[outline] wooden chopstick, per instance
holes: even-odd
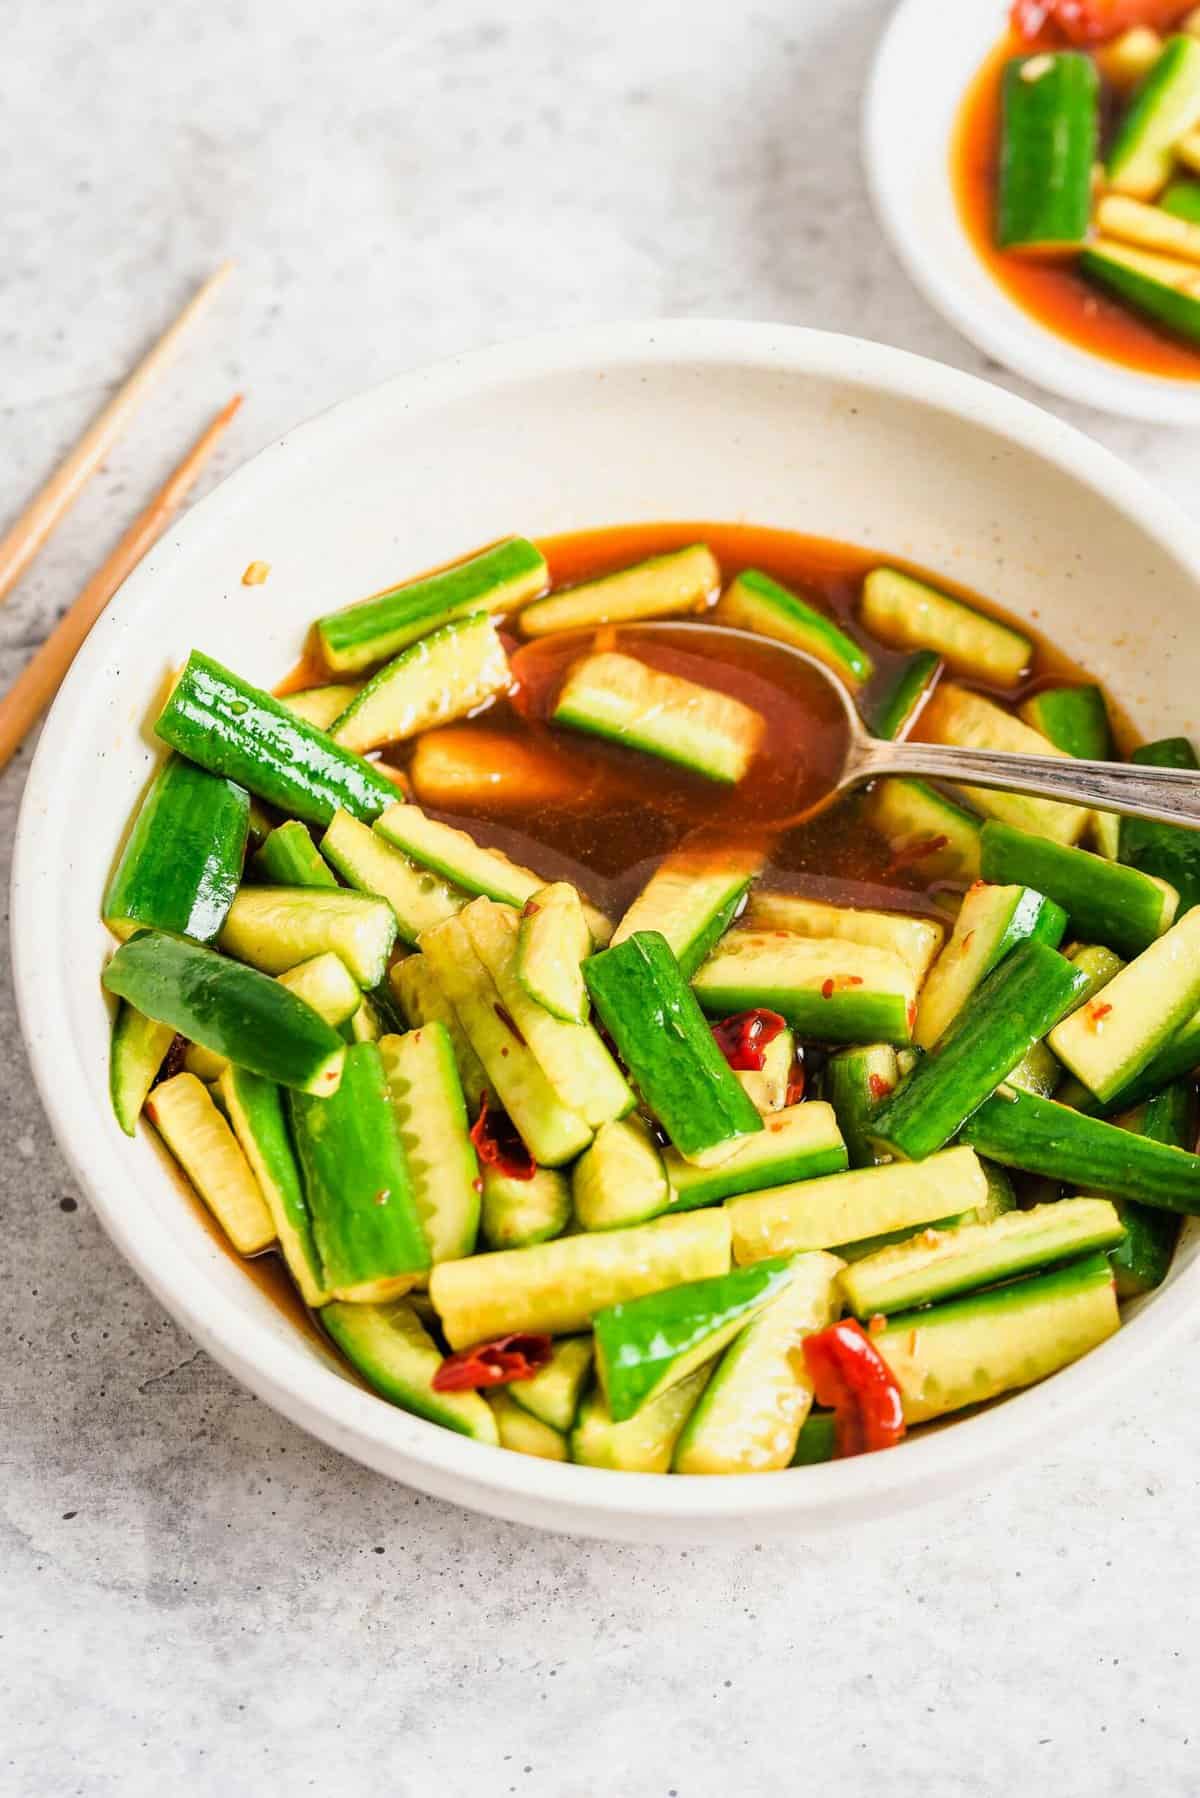
[[[243,401],[238,394],[214,417],[147,508],[133,522],[102,566],[91,576],[72,605],[0,701],[0,770],[6,766],[55,694],[89,630],[120,585],[156,541],[196,481],[221,436]]]
[[[6,597],[111,448],[155,377],[167,366],[188,326],[199,316],[232,272],[233,262],[226,261],[200,286],[175,320],[92,423],[84,435],[55,470],[48,481],[0,541],[0,603]]]

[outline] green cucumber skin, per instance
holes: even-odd
[[[899,1083],[900,1075],[894,1050],[890,1044],[846,1048],[831,1056],[824,1069],[824,1093],[835,1112],[846,1147],[850,1168],[862,1168],[878,1165],[884,1157],[869,1135],[871,1121],[882,1103]],[[872,1092],[872,1076],[883,1085]]]
[[[335,1301],[322,1307],[319,1318],[336,1346],[371,1388],[397,1407],[445,1428],[492,1445],[498,1445],[498,1432],[488,1404],[479,1392],[435,1393],[431,1383],[443,1357],[433,1338],[428,1334],[410,1301],[402,1299],[383,1306]]]
[[[791,1259],[777,1257],[707,1279],[680,1285],[600,1310],[593,1319],[597,1366],[603,1369],[603,1382],[613,1422],[624,1422],[635,1414],[673,1362],[692,1353],[741,1316],[748,1316],[786,1285],[791,1275]]]
[[[1170,883],[1179,893],[1179,916],[1200,902],[1200,831],[1125,816],[1121,821],[1120,844],[1121,861]],[[1192,745],[1186,738],[1178,737],[1151,743],[1134,750],[1131,759],[1135,764],[1195,771],[1200,770],[1200,765]]]
[[[832,1411],[811,1412],[800,1431],[791,1463],[792,1467],[809,1466],[828,1462],[836,1458],[836,1427],[835,1416]]]
[[[132,831],[105,893],[101,913],[109,925],[161,929],[205,944],[216,939],[240,883],[249,827],[249,796],[246,789],[173,755],[160,768],[138,812]]]
[[[512,593],[512,603],[532,598],[547,585],[547,566],[540,550],[523,538],[512,538],[450,567],[359,602],[318,619],[316,628],[327,664],[338,673],[357,672],[392,655],[450,620],[480,610],[494,610],[494,598]]]
[[[1168,1212],[1158,1211],[1134,1201],[1116,1201],[1127,1235],[1109,1256],[1120,1298],[1129,1298],[1160,1286],[1169,1271],[1181,1229],[1181,1219]],[[1194,1146],[1196,1134],[1195,1089],[1187,1082],[1177,1081],[1149,1101],[1137,1123],[1136,1133],[1151,1141],[1186,1150]]]
[[[283,1088],[232,1064],[222,1075],[221,1095],[229,1105],[231,1123],[256,1176],[260,1160],[268,1179],[259,1178],[269,1209],[274,1211],[273,1196],[285,1215],[275,1219],[280,1246],[289,1265],[293,1256],[300,1256],[310,1289],[302,1295],[312,1303],[324,1290],[324,1275],[314,1236],[312,1217],[305,1197],[299,1165],[293,1148]],[[239,1125],[252,1132],[254,1154],[248,1151]],[[231,1095],[224,1093],[225,1082],[233,1088]],[[242,1118],[235,1116],[239,1106]]]
[[[1183,1025],[1146,1066],[1136,1078],[1099,1108],[1110,1114],[1125,1111],[1153,1095],[1178,1078],[1192,1073],[1200,1064],[1200,1011]],[[1093,1095],[1087,1095],[1091,1105],[1099,1105]]]
[[[391,1101],[381,1054],[375,1042],[362,1042],[346,1048],[342,1079],[336,1094],[325,1100],[294,1092],[289,1095],[289,1115],[316,1244],[328,1288],[337,1295],[362,1284],[429,1269],[431,1259]]]
[[[1113,740],[1106,702],[1101,689],[1094,684],[1070,687],[1044,689],[1035,695],[1022,710],[1028,721],[1057,747],[1073,757],[1092,760],[1113,760]]]
[[[1002,121],[996,240],[1001,249],[1056,243],[1079,244],[1087,237],[1090,219],[1092,170],[1098,135],[1099,83],[1094,63],[1080,52],[1062,51],[1012,59],[1005,67],[1002,82]],[[1046,61],[1046,72],[1036,79],[1025,78],[1027,66]]]
[[[325,827],[339,808],[368,823],[398,799],[397,786],[362,758],[335,745],[327,734],[289,712],[279,700],[245,682],[211,658],[194,650],[154,727],[159,738],[202,767],[237,782],[286,814]]]
[[[749,616],[756,610],[777,617],[784,627],[789,641],[802,639],[811,646],[809,651],[823,661],[834,664],[856,682],[867,681],[875,666],[866,651],[843,631],[826,615],[759,570],[749,569],[740,573],[717,608],[719,621],[723,604],[728,611],[740,606]],[[768,629],[763,628],[763,634],[772,635]]]
[[[114,1114],[125,1135],[135,1136],[138,1117],[176,1034],[172,1027],[143,1016],[125,1001],[120,1001],[113,1023],[110,1046],[109,1087]]]
[[[1145,276],[1094,251],[1084,250],[1076,262],[1079,270],[1110,290],[1132,307],[1191,343],[1200,343],[1200,301]]]
[[[1109,1122],[1083,1115],[1057,1102],[1006,1089],[986,1101],[965,1126],[961,1138],[983,1155],[1008,1167],[1067,1183],[1074,1189],[1138,1202],[1183,1215],[1200,1215],[1200,1156],[1134,1135]]]
[[[290,820],[272,831],[253,858],[251,866],[256,877],[264,883],[288,886],[333,887],[338,884],[331,870],[315,846],[305,825],[296,820]]]
[[[1180,179],[1172,181],[1158,201],[1159,206],[1168,213],[1192,223],[1200,224],[1200,181]]]
[[[864,707],[873,734],[882,740],[895,741],[904,736],[941,675],[944,665],[941,657],[933,649],[912,653],[889,679],[876,699],[865,702]]]
[[[1120,125],[1107,158],[1108,185],[1118,192],[1131,192],[1141,198],[1152,197],[1155,187],[1165,185],[1170,173],[1170,133],[1163,133],[1163,110],[1178,126],[1177,136],[1187,130],[1187,121],[1178,115],[1180,89],[1190,97],[1193,123],[1200,96],[1200,51],[1196,39],[1185,33],[1169,37],[1155,63],[1138,87]],[[1152,155],[1162,162],[1161,179],[1152,185],[1139,183],[1131,188],[1126,181],[1129,165],[1146,154],[1147,137],[1155,144]]]
[[[271,977],[197,944],[149,931],[139,932],[118,948],[102,974],[103,985],[148,1017],[168,1025],[191,1041],[281,1085],[303,1089],[315,1083],[319,1091],[330,1091],[344,1046],[340,1037],[314,1010]]]
[[[850,989],[836,991],[827,999],[820,991],[770,986],[757,981],[751,985],[722,988],[719,993],[700,991],[698,998],[705,1011],[715,1017],[735,1014],[743,1010],[765,1008],[781,1014],[799,1037],[810,1043],[855,1044],[879,1041],[902,1045],[911,1041],[911,1023],[907,1001],[902,994],[863,993]]]
[[[1065,909],[1078,933],[1130,957],[1138,955],[1162,934],[1164,926],[1164,896],[1160,888],[1134,869],[1079,849],[1062,845],[990,819],[981,831],[981,878],[999,885],[1020,884],[1039,891]]]
[[[594,1006],[640,1092],[674,1144],[685,1157],[764,1128],[759,1113],[734,1076],[716,1044],[699,1005],[664,937],[656,932],[636,932],[619,944],[592,956],[584,965],[584,975]]]
[[[945,1146],[1004,1078],[1061,1017],[1087,978],[1055,950],[1034,938],[1018,945],[982,983],[937,1044],[936,1052],[923,1058],[906,1080],[882,1103],[871,1124],[870,1135],[878,1146],[902,1159],[921,1160]]]
[[[707,920],[678,956],[678,966],[683,979],[689,982],[722,937],[737,913],[751,884],[751,878],[747,878]]]

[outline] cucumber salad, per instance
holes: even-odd
[[[195,648],[153,722],[165,752],[115,860],[101,912],[117,943],[101,977],[116,1002],[109,1073],[116,1124],[133,1136],[143,1115],[239,1256],[275,1255],[324,1338],[383,1400],[486,1445],[600,1468],[685,1475],[766,1472],[892,1447],[923,1425],[1044,1379],[1118,1331],[1122,1305],[1165,1280],[1184,1216],[1200,1214],[1194,1075],[1200,1060],[1200,834],[1035,798],[893,778],[824,806],[837,760],[835,701],[796,648],[836,671],[876,734],[945,744],[1198,767],[1191,745],[1177,737],[1138,747],[1097,684],[1025,631],[940,581],[845,546],[748,526],[600,531],[538,544],[518,537],[316,620],[302,667],[272,693]]]

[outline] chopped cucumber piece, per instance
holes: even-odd
[[[334,742],[361,753],[379,746],[407,740],[423,731],[468,715],[490,698],[507,689],[511,679],[507,658],[491,617],[485,612],[450,622],[412,644],[368,681],[329,728]]]
[[[900,1389],[906,1422],[915,1424],[1032,1384],[1072,1362],[1114,1334],[1120,1322],[1111,1272],[1106,1257],[1098,1253],[1034,1277],[890,1319],[887,1329],[872,1338],[873,1345],[887,1364]]]
[[[477,612],[512,612],[545,589],[549,575],[542,552],[526,540],[514,536],[470,558],[320,618],[315,628],[327,666],[336,673],[357,672],[380,662],[450,620]]]
[[[565,1436],[515,1403],[507,1391],[501,1388],[487,1394],[486,1402],[490,1405],[498,1430],[500,1445],[505,1449],[547,1460],[566,1462],[569,1458]]]
[[[1062,908],[1039,892],[1022,886],[993,886],[979,881],[968,891],[947,944],[930,973],[920,997],[914,1036],[919,1047],[929,1050],[937,1043],[964,1008],[983,979],[1021,942],[1032,939],[1057,947],[1066,931],[1067,917]]]
[[[529,999],[562,1021],[584,1024],[588,1016],[588,998],[581,965],[591,951],[591,936],[577,890],[567,882],[556,882],[540,889],[527,900],[521,913],[515,968],[516,976]]]
[[[211,773],[228,777],[288,815],[324,827],[339,807],[368,822],[396,799],[396,786],[386,775],[360,757],[332,743],[326,733],[290,712],[283,702],[245,682],[211,658],[193,650],[154,727],[159,738]]]
[[[981,1160],[987,1188],[987,1198],[982,1205],[928,1223],[925,1228],[940,1231],[955,1229],[965,1224],[985,1223],[1016,1208],[1017,1201],[1012,1181],[1005,1169]],[[853,1243],[838,1245],[835,1252],[849,1263],[854,1263],[896,1243],[912,1242],[915,1238],[912,1226],[860,1239]]]
[[[710,1205],[738,1194],[839,1172],[847,1167],[847,1152],[831,1105],[813,1099],[790,1107],[767,1118],[761,1133],[746,1140],[715,1167],[690,1165],[675,1150],[667,1150],[664,1160],[671,1191],[670,1209],[680,1211]]]
[[[765,858],[761,850],[736,846],[716,851],[702,848],[680,849],[665,858],[614,930],[611,941],[614,946],[640,931],[656,931],[664,937],[675,956],[685,979],[690,978],[735,916],[748,887],[761,868]]]
[[[262,1193],[247,1160],[227,1122],[199,1079],[185,1071],[155,1087],[144,1107],[149,1118],[236,1250],[250,1256],[266,1248],[275,1239],[275,1226]]]
[[[337,882],[327,863],[318,851],[306,826],[297,820],[291,820],[272,830],[253,858],[251,866],[256,877],[268,885],[300,887],[336,887]]]
[[[227,1063],[218,1080],[218,1096],[265,1201],[283,1257],[305,1303],[311,1307],[322,1306],[330,1297],[315,1240],[312,1222],[288,1128],[282,1087]]]
[[[666,1211],[672,1201],[663,1156],[644,1121],[636,1115],[604,1124],[591,1146],[575,1165],[572,1180],[574,1214],[583,1230],[601,1230],[641,1223]]]
[[[430,1266],[430,1255],[377,1044],[359,1043],[346,1048],[344,1073],[336,1094],[324,1101],[293,1092],[289,1097],[290,1121],[325,1281],[333,1297],[356,1302],[379,1303],[407,1291]]]
[[[1096,224],[1102,234],[1157,254],[1192,262],[1200,261],[1200,225],[1166,208],[1117,194],[1101,196],[1096,208]]]
[[[922,732],[931,743],[986,750],[1061,757],[1064,753],[1022,721],[983,696],[951,683],[943,683],[932,696],[922,716]],[[1068,845],[1078,841],[1091,816],[1086,808],[997,790],[964,785],[961,790],[970,803],[982,812],[1020,828]]]
[[[791,1463],[794,1467],[814,1465],[826,1463],[836,1458],[836,1427],[834,1413],[830,1411],[814,1412],[809,1413],[798,1435],[796,1447]]]
[[[376,1004],[366,995],[360,995],[360,1001],[345,1027],[346,1039],[353,1042],[368,1041],[379,1041],[384,1034],[384,1024]],[[288,979],[286,975],[280,979]]]
[[[337,1089],[345,1047],[333,1029],[304,1002],[264,974],[226,959],[212,950],[158,933],[141,932],[117,949],[101,977],[106,989],[125,999],[145,1016],[170,1027],[192,1042],[272,1080],[316,1094],[328,1094]]]
[[[856,688],[871,677],[875,667],[869,654],[823,612],[757,570],[745,570],[726,588],[713,613],[714,622],[748,630],[791,644],[828,666],[852,688]]]
[[[587,751],[569,756],[559,744],[540,737],[533,741],[505,730],[488,728],[478,723],[447,727],[417,739],[407,771],[412,788],[421,805],[466,817],[508,812],[519,818],[540,809],[575,808],[606,781],[606,773],[587,759]]]
[[[102,904],[103,921],[122,941],[140,927],[157,928],[207,944],[217,938],[239,885],[248,831],[249,798],[244,788],[173,755],[159,769],[137,813],[132,831],[107,887]]]
[[[854,1314],[864,1320],[877,1313],[892,1314],[1061,1262],[1094,1250],[1115,1248],[1125,1233],[1115,1206],[1108,1200],[1079,1197],[1008,1212],[990,1222],[962,1224],[948,1231],[926,1230],[909,1241],[885,1248],[845,1269],[839,1281]]]
[[[377,834],[415,862],[434,870],[468,894],[482,896],[519,909],[546,884],[540,875],[513,862],[500,851],[482,847],[466,832],[427,817],[416,805],[404,804],[391,807],[378,821]],[[607,941],[611,928],[606,917],[584,901],[584,910],[595,942]]]
[[[1001,687],[1018,686],[1033,658],[1033,645],[1026,635],[916,578],[891,567],[873,570],[864,579],[860,611],[867,630],[895,648],[908,650],[929,649],[941,656],[952,669]]]
[[[936,1048],[884,1102],[871,1121],[870,1132],[877,1145],[896,1157],[917,1162],[945,1146],[1004,1078],[1060,1018],[1086,979],[1073,965],[1042,941],[1030,940],[1019,944],[986,979],[969,1005],[938,1040]]]
[[[485,1165],[482,1170],[482,1195],[481,1232],[484,1242],[493,1250],[517,1249],[551,1240],[563,1235],[572,1219],[571,1185],[567,1175],[557,1168],[538,1167],[530,1179],[523,1179],[500,1172],[495,1166]]]
[[[724,1207],[732,1225],[735,1260],[740,1264],[811,1249],[828,1249],[903,1228],[912,1228],[977,1208],[987,1202],[988,1187],[983,1168],[973,1150],[955,1146],[920,1164],[898,1163],[844,1173],[732,1198]]]
[[[1096,239],[1078,258],[1079,269],[1137,311],[1193,343],[1200,342],[1200,267],[1129,247],[1112,239]]]
[[[398,1407],[481,1442],[495,1445],[500,1441],[496,1422],[486,1400],[477,1392],[436,1392],[431,1383],[444,1358],[410,1303],[403,1299],[386,1304],[332,1303],[323,1308],[320,1319],[343,1354],[372,1389]]]
[[[1006,63],[1002,79],[1002,114],[996,244],[1006,250],[1082,244],[1087,237],[1090,223],[1093,166],[1098,138],[1099,84],[1095,63],[1082,51],[1061,50],[1013,58]]]
[[[670,1469],[677,1440],[710,1375],[711,1362],[681,1382],[668,1388],[658,1400],[644,1405],[633,1417],[622,1423],[613,1422],[602,1392],[597,1385],[586,1397],[570,1439],[571,1457],[577,1464],[629,1472],[666,1474]]]
[[[693,989],[705,1011],[718,1016],[760,1007],[782,1014],[802,1039],[826,1042],[909,1042],[916,1008],[917,981],[910,966],[893,951],[839,939],[812,939],[774,930],[736,929],[727,935],[693,980]]]
[[[590,1335],[562,1338],[554,1344],[550,1360],[532,1376],[512,1384],[507,1390],[515,1404],[554,1429],[565,1434],[571,1430],[577,1416],[582,1393],[593,1364],[593,1340]]]
[[[581,630],[601,624],[702,611],[720,585],[720,568],[708,547],[698,543],[552,594],[523,608],[518,623],[525,637],[537,637],[556,632]]]
[[[1200,41],[1182,33],[1167,40],[1157,60],[1139,88],[1115,136],[1107,160],[1107,184],[1114,192],[1145,200],[1154,198],[1169,181],[1174,165],[1174,149],[1177,142],[1194,128],[1200,115]]]
[[[1119,1299],[1133,1297],[1157,1287],[1167,1276],[1179,1237],[1182,1221],[1178,1216],[1128,1200],[1114,1201],[1125,1230],[1125,1237],[1109,1255]],[[1150,1140],[1190,1151],[1196,1143],[1196,1114],[1195,1089],[1190,1083],[1179,1081],[1159,1093],[1135,1113],[1122,1120],[1123,1126]]]
[[[424,955],[415,954],[393,964],[389,972],[389,986],[404,1020],[411,1029],[437,1021],[444,1025],[450,1037],[463,1090],[469,1112],[476,1114],[485,1095],[494,1106],[497,1098],[489,1085],[483,1065],[468,1039],[451,1002],[445,997]]]
[[[280,696],[280,703],[295,716],[304,720],[325,731],[346,709],[361,689],[361,683],[340,683],[324,685]]]
[[[755,890],[746,912],[746,923],[750,929],[790,932],[804,937],[853,942],[891,951],[909,966],[918,983],[923,980],[941,946],[945,933],[943,924],[931,918],[912,916],[899,911],[882,911],[845,907],[773,890]]]
[[[691,1161],[706,1151],[735,1144],[739,1136],[761,1131],[763,1121],[727,1065],[665,939],[656,932],[640,931],[585,963],[585,977],[595,1008],[644,1100],[681,1154]]]
[[[465,908],[460,920],[479,959],[495,986],[503,1009],[562,1102],[594,1129],[632,1110],[635,1095],[596,1030],[589,1024],[570,1023],[555,1017],[528,996],[517,978],[519,923],[517,914],[510,908],[480,897]]]
[[[986,1102],[964,1128],[963,1138],[981,1154],[1008,1167],[1069,1184],[1076,1190],[1129,1199],[1186,1215],[1200,1215],[1200,1157],[1163,1143],[1138,1138],[1114,1124],[1087,1116],[1060,1103],[1005,1088]]]
[[[672,1471],[683,1474],[759,1473],[787,1467],[793,1461],[800,1432],[812,1404],[812,1392],[801,1349],[804,1337],[834,1322],[841,1308],[835,1280],[843,1264],[834,1256],[816,1252],[791,1259],[785,1284],[725,1351],[690,1417],[676,1448]]]
[[[347,812],[337,812],[321,840],[321,853],[353,888],[384,898],[392,910],[401,941],[415,945],[424,931],[454,915],[466,904],[468,895],[404,855]]]
[[[1050,1045],[1056,1055],[1102,1102],[1110,1099],[1133,1082],[1200,1004],[1200,909],[1196,907],[1148,947],[1106,985],[1102,992],[1075,1011],[1050,1033]]]
[[[268,887],[242,887],[231,906],[218,945],[228,955],[270,974],[279,974],[328,951],[339,957],[363,989],[376,986],[384,978],[396,934],[396,923],[389,903],[378,897],[336,889]]]
[[[665,1216],[630,1229],[582,1234],[435,1266],[430,1278],[430,1293],[451,1347],[457,1350],[504,1332],[533,1331],[565,1336],[589,1329],[598,1310],[669,1287],[727,1272],[730,1264],[730,1223],[724,1211],[710,1210],[679,1216]]]
[[[986,823],[981,834],[982,871],[985,882],[1020,883],[1043,894],[1064,908],[1076,930],[1127,955],[1136,956],[1165,932],[1174,920],[1179,900],[1176,890],[1165,882],[1072,845],[1066,846],[993,820]]]
[[[735,1070],[735,1076],[744,1091],[764,1118],[777,1113],[788,1105],[796,1059],[796,1045],[794,1032],[786,1027],[762,1048],[763,1064],[761,1069]]]
[[[183,1067],[207,1084],[215,1083],[228,1066],[232,1065],[226,1056],[214,1053],[195,1043],[189,1043],[184,1050]]]
[[[900,1075],[895,1049],[887,1043],[844,1048],[831,1056],[824,1069],[824,1091],[832,1107],[846,1147],[849,1167],[860,1168],[881,1165],[888,1157],[875,1143],[870,1134],[871,1120],[883,1102],[899,1083]]]
[[[1114,747],[1106,700],[1101,689],[1094,685],[1043,689],[1022,703],[1018,713],[1024,721],[1069,755],[1090,760],[1114,760]],[[1089,834],[1100,853],[1112,861],[1117,858],[1120,824],[1118,815],[1110,812],[1092,812]]]
[[[864,708],[870,730],[878,738],[889,741],[899,740],[907,735],[943,670],[944,664],[940,655],[931,650],[922,650],[911,655],[889,676],[877,695],[869,696]]]
[[[1200,224],[1200,182],[1189,179],[1180,179],[1172,182],[1162,195],[1159,204],[1164,211],[1176,218],[1183,219],[1192,224]],[[1195,149],[1200,150],[1200,133],[1192,133],[1187,140],[1182,140],[1176,152],[1183,160],[1182,153],[1185,144],[1191,144]]]
[[[1181,913],[1200,903],[1200,831],[1183,827],[1166,825],[1149,820],[1126,817],[1121,820],[1120,845],[1121,860],[1152,876],[1167,881],[1179,891]],[[1197,771],[1200,766],[1191,743],[1186,738],[1172,738],[1144,745],[1133,752],[1131,760],[1137,764]]]
[[[714,1357],[788,1284],[791,1264],[784,1260],[765,1260],[753,1265],[614,1304],[596,1312],[594,1323],[597,1375],[614,1423],[624,1422]]]
[[[612,651],[587,656],[571,667],[552,714],[552,721],[658,756],[706,778],[733,785],[744,776],[760,745],[766,725],[762,715],[731,696],[648,666],[627,655]]]
[[[277,977],[280,983],[312,1007],[330,1025],[337,1028],[354,1017],[363,1003],[363,995],[356,980],[339,956],[331,952],[324,952],[285,971]]]
[[[122,1130],[131,1137],[135,1134],[137,1120],[176,1034],[173,1026],[145,1017],[131,1005],[120,1001],[114,1018],[110,1043],[109,1088],[114,1113]]]
[[[1004,1078],[1009,1086],[1044,1097],[1052,1097],[1058,1089],[1063,1079],[1063,1069],[1045,1041],[1036,1042]],[[1074,1009],[1087,994],[1088,984],[1085,978],[1077,985],[1068,1009]]]
[[[980,819],[922,781],[891,777],[879,781],[870,793],[866,815],[870,824],[889,844],[895,866],[911,865],[931,881],[944,880],[969,882],[979,878],[979,851]]]
[[[537,1163],[554,1168],[573,1159],[591,1142],[592,1132],[584,1120],[563,1103],[503,1004],[492,977],[480,959],[461,917],[452,918],[425,932],[421,949],[440,988],[453,1006],[465,1034],[483,1067],[490,1085]]]
[[[1093,50],[1094,59],[1104,78],[1111,86],[1124,93],[1133,88],[1148,74],[1161,53],[1162,39],[1157,31],[1147,26],[1134,26]]]
[[[379,1050],[394,1116],[418,1212],[433,1262],[470,1255],[474,1250],[480,1215],[479,1171],[468,1131],[468,1118],[449,1033],[443,1024],[434,1022],[401,1036],[390,1034],[380,1037]]]

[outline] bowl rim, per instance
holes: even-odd
[[[1016,373],[1054,394],[1110,413],[1144,421],[1182,425],[1200,424],[1200,379],[1191,382],[1130,368],[1086,349],[1043,324],[989,278],[996,306],[983,309],[964,293],[953,270],[922,241],[907,201],[904,161],[896,157],[891,117],[894,92],[905,86],[918,48],[936,25],[945,0],[900,0],[879,39],[864,92],[860,129],[862,158],[873,207],[893,250],[913,285],[936,311],[972,343]],[[995,42],[1004,30],[1001,0],[974,0],[980,10],[996,14]],[[954,207],[955,224],[975,257]],[[957,105],[978,64],[967,72]]]
[[[126,583],[80,650],[44,726],[23,794],[16,833],[11,894],[11,940],[18,1014],[36,1085],[62,1154],[106,1231],[161,1303],[204,1349],[260,1397],[329,1445],[391,1476],[481,1510],[575,1533],[636,1534],[638,1523],[715,1534],[719,1525],[819,1529],[902,1509],[948,1493],[1011,1458],[1017,1450],[1083,1420],[1082,1394],[1111,1385],[1169,1342],[1190,1322],[1190,1285],[1200,1284],[1200,1263],[1168,1282],[1153,1298],[1154,1323],[1135,1315],[1115,1338],[1042,1384],[908,1443],[900,1452],[769,1474],[667,1477],[545,1462],[481,1444],[399,1410],[314,1358],[309,1346],[247,1313],[155,1218],[140,1218],[136,1232],[120,1203],[123,1143],[112,1130],[87,1134],[96,1113],[69,1077],[74,1045],[55,991],[61,985],[49,907],[39,903],[39,885],[51,879],[45,849],[60,764],[74,752],[74,701],[106,666],[111,638],[153,607],[173,564],[221,524],[227,507],[271,483],[278,457],[302,456],[319,439],[350,441],[374,416],[419,411],[521,379],[629,367],[709,364],[831,380],[946,412],[1068,472],[1159,542],[1200,581],[1200,526],[1103,446],[1022,398],[964,372],[885,345],[795,326],[689,319],[626,322],[555,332],[449,358],[397,375],[302,423],[261,451],[194,507]],[[214,1244],[212,1266],[228,1262]]]

